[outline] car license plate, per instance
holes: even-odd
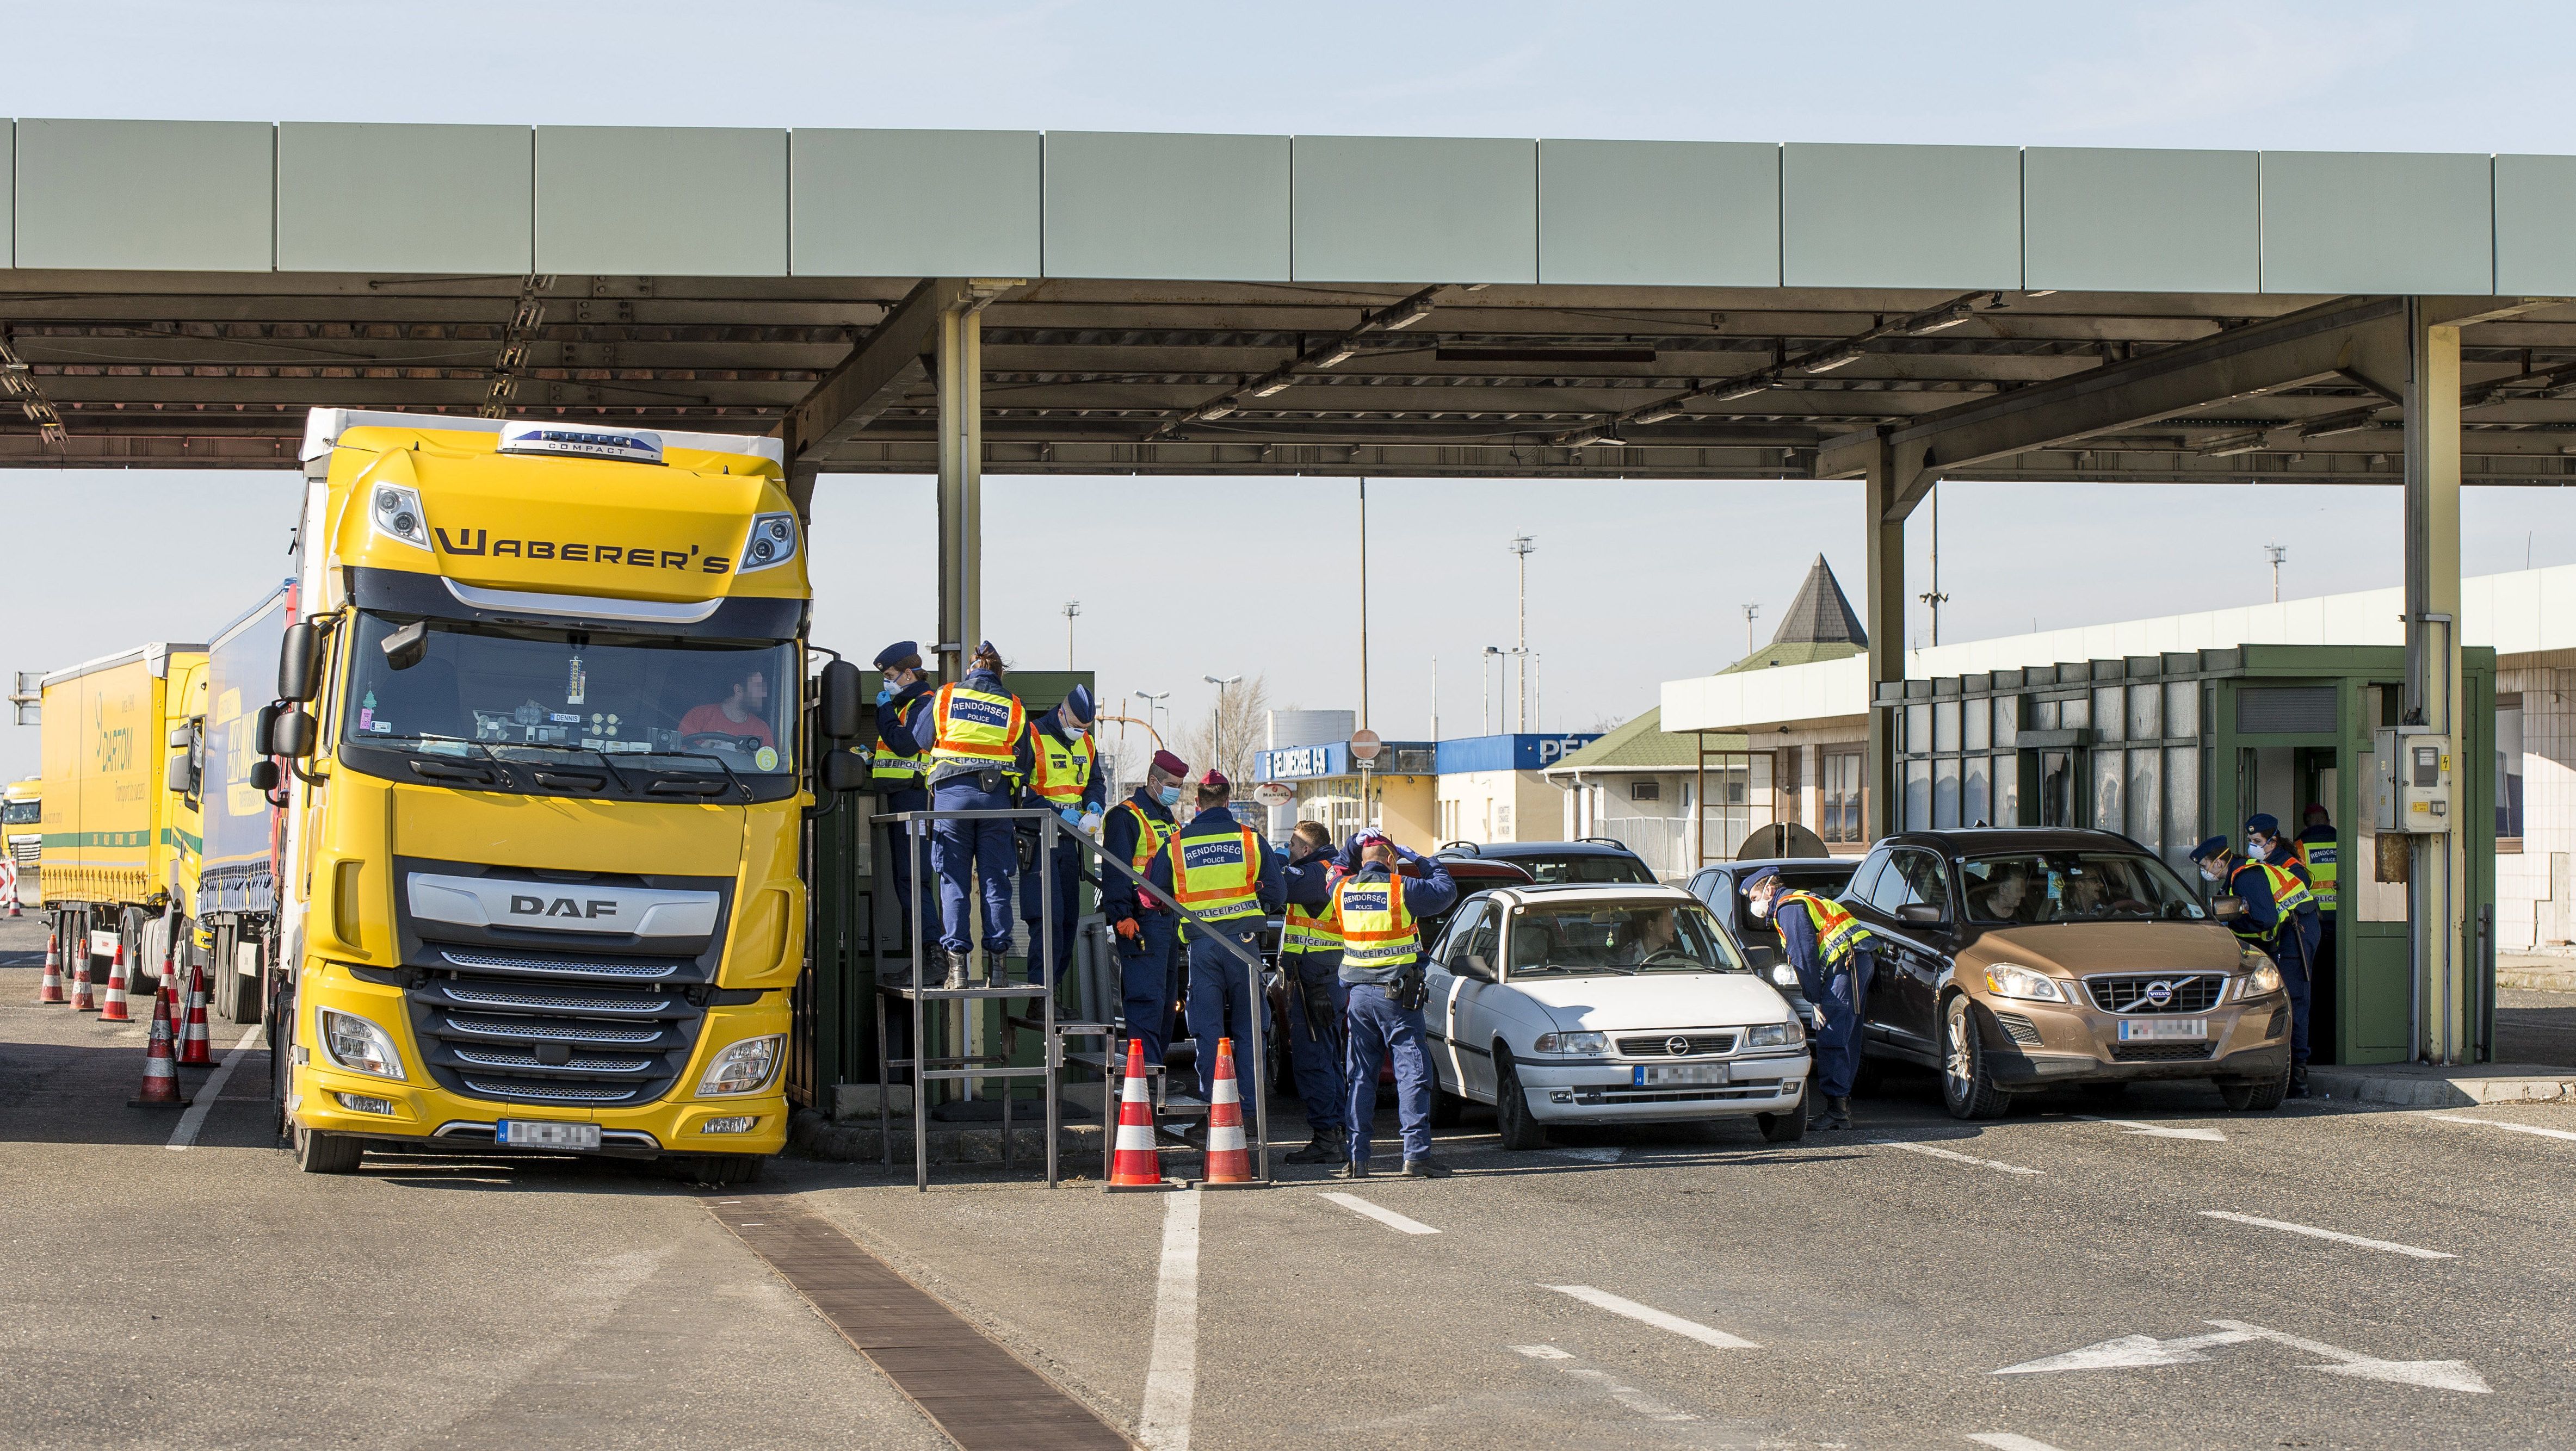
[[[1694,1084],[1699,1085],[1724,1084],[1729,1081],[1727,1065],[1723,1063],[1698,1063],[1674,1065],[1638,1066],[1633,1068],[1632,1086],[1642,1087],[1664,1085]]]
[[[509,1146],[594,1151],[600,1147],[600,1130],[596,1124],[541,1121],[518,1121],[504,1120],[497,1125],[496,1142]]]
[[[2117,1040],[2124,1042],[2167,1040],[2204,1040],[2208,1037],[2207,1019],[2126,1019],[2117,1024]]]

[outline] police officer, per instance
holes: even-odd
[[[1301,821],[1293,828],[1284,880],[1285,907],[1280,963],[1289,996],[1287,1020],[1296,1087],[1305,1109],[1311,1136],[1309,1145],[1286,1156],[1287,1163],[1339,1164],[1347,1161],[1345,1057],[1348,992],[1340,980],[1342,945],[1338,922],[1329,913],[1332,892],[1344,875],[1333,853],[1330,828],[1316,821]]]
[[[2334,1001],[2339,901],[2339,838],[2325,804],[2312,802],[2304,810],[2304,825],[2294,845],[2319,912],[2319,938],[2310,966],[2311,1001],[2324,1008],[2323,1025],[2331,1037],[2334,1021]]]
[[[1268,913],[1282,904],[1282,861],[1274,848],[1232,814],[1229,779],[1211,767],[1196,782],[1197,815],[1170,838],[1149,867],[1149,879],[1190,912],[1258,958],[1260,934]],[[1245,1038],[1257,997],[1251,971],[1212,936],[1194,931],[1188,944],[1187,1024],[1196,1041],[1196,1065],[1202,1101],[1212,1101],[1218,1039],[1225,1037]],[[1260,1091],[1262,1065],[1254,1061],[1239,1088],[1247,1103]]]
[[[1776,870],[1762,869],[1745,886],[1749,908],[1757,918],[1768,917],[1781,937],[1785,956],[1818,1015],[1812,1100],[1821,1095],[1824,1113],[1810,1113],[1810,1126],[1828,1129],[1850,1128],[1850,1098],[1862,1057],[1862,1017],[1876,971],[1871,933],[1837,903],[1806,891],[1786,889]]]
[[[881,687],[876,696],[878,733],[871,774],[884,813],[896,813],[929,810],[926,762],[911,741],[909,723],[917,705],[933,690],[916,641],[906,640],[891,644],[876,657],[875,666],[881,673]],[[899,936],[904,945],[897,981],[908,984],[912,967],[913,934],[928,920],[925,883],[913,881],[913,854],[908,832],[920,823],[897,825],[890,835],[887,871]]]
[[[2240,939],[2261,947],[2277,966],[2289,996],[2292,1013],[2292,1063],[2289,1096],[2304,1097],[2308,1094],[2309,1027],[2312,998],[2310,974],[2320,923],[2312,892],[2299,876],[2285,867],[2237,858],[2223,836],[2211,836],[2190,853],[2204,879],[2243,901],[2245,912],[2229,923]]]
[[[972,656],[964,679],[938,687],[911,717],[908,743],[928,757],[932,809],[942,811],[1012,810],[1015,781],[1025,778],[1032,761],[1025,706],[1002,684],[1003,661],[988,640]],[[1012,884],[1017,864],[1012,822],[997,819],[934,821],[930,843],[933,867],[939,878],[942,931],[939,956],[948,989],[965,989],[971,950],[970,875],[980,878],[986,980],[997,987],[1005,981],[1004,963],[1012,935]]]
[[[1033,852],[1021,878],[1021,915],[1030,945],[1029,978],[1033,984],[1058,982],[1070,956],[1076,923],[1082,852],[1074,834],[1095,835],[1101,826],[1105,784],[1096,773],[1096,750],[1089,731],[1096,711],[1088,687],[1077,684],[1056,708],[1037,718],[1030,730],[1031,762],[1024,805],[1056,811],[1064,824],[1056,836],[1050,873],[1043,874]],[[1044,882],[1051,875],[1053,895],[1052,941],[1041,945],[1046,924]]]
[[[1129,1035],[1143,1040],[1146,1062],[1160,1065],[1171,1033],[1171,1009],[1178,996],[1178,967],[1175,956],[1177,918],[1157,902],[1122,882],[1103,893],[1102,912],[1114,935],[1121,976],[1122,1009]],[[1170,751],[1156,750],[1139,787],[1105,814],[1101,838],[1103,853],[1144,876],[1177,826],[1173,810],[1179,802],[1188,766]]]
[[[1445,912],[1457,898],[1457,888],[1442,862],[1402,847],[1374,828],[1357,833],[1344,851],[1344,865],[1354,870],[1334,885],[1325,918],[1343,942],[1339,977],[1347,993],[1347,1157],[1335,1175],[1352,1179],[1368,1177],[1379,1068],[1392,1053],[1404,1176],[1438,1178],[1449,1172],[1430,1158],[1430,1114],[1433,1083],[1422,1010],[1427,997],[1418,920]],[[1414,875],[1401,874],[1399,862],[1412,868]]]

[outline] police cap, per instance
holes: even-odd
[[[2246,828],[2250,833],[2267,837],[2277,837],[2279,833],[2279,823],[2276,817],[2267,813],[2259,813],[2249,817],[2246,822]]]
[[[892,670],[920,657],[918,641],[902,640],[888,646],[875,658],[874,665],[880,671]]]
[[[1767,883],[1777,883],[1780,879],[1780,875],[1776,868],[1765,867],[1755,872],[1741,884],[1741,890],[1749,895]]]
[[[2194,848],[2190,854],[2190,859],[2196,862],[2209,860],[2225,853],[2228,846],[2227,839],[2222,835],[2214,835],[2207,838]]]

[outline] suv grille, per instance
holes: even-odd
[[[2211,1055],[2213,1045],[2209,1043],[2139,1043],[2111,1045],[2112,1059],[2118,1062],[2163,1062],[2204,1060]]]
[[[2198,1013],[2214,1008],[2224,988],[2225,976],[2213,973],[2157,974],[2147,973],[2086,978],[2086,987],[2097,1007],[2105,1011],[2124,1014]],[[2159,1004],[2150,994],[2150,988],[2161,984],[2166,990],[2165,1000]]]
[[[1730,1032],[1683,1031],[1671,1033],[1622,1037],[1614,1040],[1618,1055],[1626,1057],[1710,1056],[1730,1053],[1735,1047],[1736,1035]],[[1677,1054],[1670,1043],[1676,1038],[1687,1038],[1687,1047]]]

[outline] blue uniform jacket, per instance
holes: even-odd
[[[880,738],[899,754],[918,755],[918,749],[906,749],[911,743],[910,723],[897,720],[907,708],[918,710],[917,703],[934,689],[936,683],[925,677],[891,696],[877,706]],[[883,810],[893,812],[928,809],[928,791],[925,785],[884,792]]]
[[[1102,852],[1122,864],[1133,864],[1140,833],[1133,814],[1112,809],[1103,820]],[[1114,890],[1103,893],[1102,913],[1111,924],[1146,911],[1169,914],[1157,904],[1142,902],[1134,890]],[[1140,785],[1124,803],[1131,804],[1168,834],[1176,821],[1171,812]],[[1117,885],[1124,887],[1124,877],[1120,877]]]
[[[886,738],[900,749],[908,744],[915,753],[928,754],[936,739],[935,712],[927,704],[914,710],[909,718],[886,733]],[[996,694],[1007,695],[1012,694],[998,675],[985,669],[968,672],[960,683],[965,687]],[[1033,748],[1024,733],[1014,745],[1014,770],[1024,777],[1030,766]]]
[[[2262,935],[2268,939],[2276,935],[2282,921],[2280,909],[2273,896],[2268,878],[2259,863],[2240,862],[2230,873],[2226,889],[2245,903],[2247,917],[2262,928]],[[2303,917],[2315,917],[2316,909],[2312,903],[2298,910]],[[2304,870],[2286,867],[2305,884],[2307,880]]]
[[[1288,863],[1283,874],[1283,892],[1285,903],[1312,908],[1321,908],[1329,901],[1333,884],[1343,875],[1330,852],[1320,851]]]
[[[1154,885],[1169,894],[1173,889],[1173,844],[1195,838],[1233,834],[1243,829],[1242,824],[1226,806],[1201,811],[1157,853],[1148,867],[1147,877]],[[1284,904],[1284,862],[1276,849],[1256,832],[1253,836],[1261,859],[1256,894],[1264,912],[1278,912]]]
[[[1104,802],[1106,781],[1098,766],[1095,741],[1094,767],[1080,800],[1080,809],[1085,812],[1101,810]],[[1031,720],[1029,730],[1032,737],[1041,732],[1061,744],[1070,744],[1062,728],[1061,706]],[[1036,796],[1033,791],[1026,791],[1021,805],[1042,809],[1048,804]],[[1030,763],[1034,768],[1035,748],[1033,744],[1028,747]]]

